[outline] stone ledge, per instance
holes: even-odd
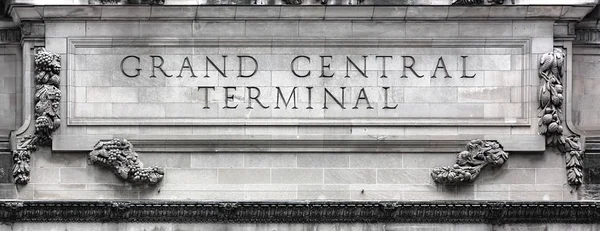
[[[435,201],[431,202],[381,201],[288,201],[284,202],[270,201],[163,201],[157,200],[133,201],[113,201],[92,200],[88,201],[0,201],[0,219],[3,223],[26,222],[195,222],[270,223],[325,223],[332,222],[347,223],[354,222],[447,223],[478,223],[497,224],[520,223],[596,223],[600,218],[598,202],[523,202],[501,201]]]
[[[579,21],[594,8],[596,4],[584,4],[582,5],[552,5],[542,6],[538,5],[466,6],[380,6],[376,5],[344,6],[276,6],[256,5],[236,6],[232,5],[184,6],[140,6],[130,5],[126,6],[104,5],[77,5],[47,6],[13,5],[9,8],[9,12],[15,22],[49,20],[245,20],[249,19],[288,20],[398,20],[402,21],[429,20],[498,20],[521,19],[538,19],[568,21]],[[290,11],[293,7],[301,12]],[[193,11],[196,13],[181,13]]]
[[[455,154],[463,150],[469,140],[476,139],[496,140],[502,144],[506,152],[543,152],[545,148],[545,141],[543,136],[535,135],[462,135],[440,136],[392,136],[344,135],[300,135],[296,136],[276,135],[272,136],[266,135],[220,135],[212,136],[190,135],[174,135],[170,136],[160,135],[128,135],[116,138],[126,138],[134,145],[135,149],[141,152],[188,152],[211,153],[279,153],[283,152],[298,153],[328,153],[335,152],[358,153],[401,153],[405,152],[416,153],[448,153]],[[98,141],[112,139],[111,135],[80,135],[76,136],[58,135],[53,138],[53,150],[60,151],[90,151]]]

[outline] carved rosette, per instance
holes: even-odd
[[[164,175],[164,170],[158,166],[146,168],[143,167],[143,163],[140,162],[138,158],[138,154],[134,151],[131,143],[124,139],[122,140],[116,138],[109,141],[103,142],[98,142],[90,153],[88,160],[89,164],[97,164],[109,168],[120,178],[129,182],[136,183],[140,183],[155,184],[161,181]]]
[[[458,154],[456,164],[448,167],[435,167],[431,173],[432,178],[435,182],[443,184],[457,184],[473,182],[478,176],[483,168],[489,165],[496,167],[502,166],[508,160],[508,153],[504,151],[502,145],[495,141],[478,140],[471,140],[466,146],[465,150]]]
[[[562,108],[564,98],[563,94],[564,88],[562,83],[564,74],[563,70],[565,55],[561,48],[555,48],[553,52],[547,53],[542,56],[540,60],[539,75],[542,81],[539,93],[539,105],[540,111],[539,130],[541,135],[545,135],[547,145],[557,147],[565,156],[568,183],[573,186],[577,186],[582,183],[583,175],[582,156],[584,152],[579,143],[580,137],[575,134],[568,136],[563,135],[564,129],[561,119],[563,117]]]
[[[61,92],[59,88],[60,82],[59,76],[61,67],[60,63],[61,61],[60,56],[46,51],[45,48],[38,48],[35,52],[35,79],[36,85],[34,114],[35,118],[35,131],[33,135],[21,137],[17,146],[16,150],[13,151],[13,177],[16,184],[27,184],[29,180],[31,152],[35,150],[36,145],[51,145],[52,133],[58,129],[60,125],[60,103]]]

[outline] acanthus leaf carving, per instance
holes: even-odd
[[[35,75],[36,89],[34,97],[35,99],[35,107],[34,111],[35,121],[35,130],[33,134],[21,137],[16,149],[13,152],[13,174],[14,182],[18,184],[27,184],[29,181],[31,152],[36,149],[36,145],[50,145],[52,140],[52,133],[60,127],[60,100],[61,96],[60,85],[60,78],[59,78],[61,67],[60,63],[61,59],[59,55],[51,53],[42,48],[35,49],[35,57],[34,61],[35,67]]]
[[[90,153],[88,158],[89,164],[97,164],[109,168],[120,178],[126,181],[134,183],[138,183],[155,184],[161,181],[164,176],[164,170],[157,166],[145,168],[143,167],[143,163],[139,161],[138,154],[133,149],[132,144],[125,139],[121,140],[116,138],[109,141],[104,141],[98,142]]]
[[[540,119],[538,124],[540,134],[546,136],[546,144],[549,146],[557,147],[559,151],[565,155],[565,159],[567,172],[567,181],[569,185],[576,187],[582,184],[583,180],[583,161],[582,159],[584,151],[581,147],[580,138],[577,134],[573,134],[566,136],[564,135],[565,129],[562,122],[563,114],[562,108],[564,99],[563,92],[564,94],[563,80],[564,70],[563,70],[565,55],[561,48],[555,48],[553,51],[545,54],[540,58],[539,75],[542,82],[540,85],[539,96]]]
[[[443,184],[453,184],[468,183],[474,181],[478,176],[483,168],[489,165],[497,167],[501,166],[508,160],[508,153],[504,151],[502,145],[496,141],[478,140],[471,140],[466,146],[465,150],[458,154],[456,162],[453,166],[443,167],[437,167],[432,170],[431,175],[435,182]]]

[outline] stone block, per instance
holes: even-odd
[[[244,154],[244,167],[254,167],[271,168],[276,167],[274,168],[281,167],[296,167],[296,154],[257,154],[251,153],[253,154]]]
[[[376,184],[376,169],[325,169],[324,176],[324,183],[327,184]]]
[[[246,24],[246,29],[245,36],[260,37],[298,37],[298,21],[285,21],[273,22],[251,21],[247,21]]]
[[[403,155],[403,168],[432,168],[440,166],[450,166],[454,164],[456,160],[456,154],[438,154],[424,153],[420,153],[412,154],[408,153]]]
[[[565,164],[565,160],[563,156],[558,154],[552,153],[538,153],[534,154],[522,154],[510,155],[510,161],[507,162],[508,168],[537,168],[535,169],[544,168],[551,168],[556,170],[555,168],[564,168]],[[565,169],[561,169],[562,172]]]
[[[217,169],[166,169],[164,183],[173,184],[217,184]]]
[[[299,24],[299,36],[302,37],[348,37],[352,35],[352,22],[320,22],[300,21]]]
[[[30,175],[31,179],[30,182],[33,183],[57,183],[61,180],[59,176],[59,168],[32,168],[31,171]]]
[[[406,36],[406,30],[404,22],[382,22],[354,21],[352,24],[352,35],[356,37],[386,37],[401,38]]]
[[[325,19],[340,19],[349,18],[353,19],[364,18],[368,19],[372,18],[373,14],[373,7],[371,6],[356,7],[336,6],[329,6],[325,8]]]
[[[95,22],[91,21],[86,23],[86,36],[90,37],[107,36],[131,36],[135,37],[139,36],[139,22],[134,21],[128,22]],[[147,8],[148,10],[151,8]]]
[[[317,154],[297,154],[297,167],[302,168],[349,168],[349,154],[321,153]]]
[[[553,37],[543,38],[536,37],[532,39],[532,53],[543,54],[543,53],[552,52],[554,44],[554,40]]]
[[[403,155],[394,153],[395,154],[388,154],[371,153],[367,154],[349,154],[350,160],[350,167],[353,168],[402,168],[403,159]]]
[[[36,157],[32,158],[31,165],[37,168],[55,168],[57,169],[63,167],[79,167],[83,168],[87,166],[87,153],[69,153],[54,151],[44,148],[45,149],[39,149],[35,153]]]
[[[272,181],[273,184],[323,184],[323,177],[324,173],[322,169],[271,169]]]
[[[380,184],[431,184],[432,182],[429,169],[377,169],[377,183]]]
[[[444,103],[457,102],[457,88],[445,87],[444,88],[438,87],[433,88],[404,88],[404,101],[408,103],[416,103],[414,102],[423,103]]]
[[[139,26],[140,36],[157,37],[192,37],[192,30],[193,24],[191,21],[171,22],[162,22],[142,21]]]
[[[60,168],[60,183],[66,183],[64,184],[75,183],[114,183],[112,184],[122,183],[121,179],[112,173],[109,169],[98,166],[89,166],[85,168]]]
[[[195,6],[172,6],[168,7],[152,7],[151,12],[151,18],[154,19],[158,19],[163,18],[167,19],[178,18],[195,18],[197,13],[196,11],[197,7]]]
[[[151,117],[165,117],[165,109],[164,105],[160,104],[150,104],[146,103],[130,104],[112,104],[112,111],[113,113],[109,116],[116,117],[134,117],[138,118]]]
[[[564,167],[562,168],[536,168],[535,171],[536,171],[535,175],[536,179],[535,180],[536,184],[559,184],[567,182],[566,173],[566,171]]]
[[[350,193],[348,185],[297,185],[298,189],[297,193],[298,195],[298,199],[311,200],[346,200],[350,199]]]
[[[553,34],[554,26],[552,22],[548,21],[513,21],[513,36],[520,37],[551,37]]]
[[[351,199],[356,200],[403,200],[404,185],[383,185],[379,184],[375,185],[369,185],[355,184],[350,186],[350,191]]]
[[[448,7],[436,6],[435,7],[431,6],[414,6],[412,7],[408,7],[406,13],[406,18],[409,19],[415,19],[424,18],[426,14],[427,16],[425,17],[430,18],[438,18],[443,19],[447,18],[448,14]]]
[[[146,167],[155,166],[159,166],[165,168],[190,168],[191,164],[191,155],[193,154],[187,153],[143,153],[140,157]]]
[[[501,168],[499,169],[489,168],[484,171],[482,171],[479,177],[475,183],[498,184],[531,184],[535,183],[535,169],[507,169]]]
[[[13,169],[12,163],[13,161],[12,156],[10,152],[6,153],[0,153],[0,184],[5,183],[12,183],[12,167]],[[4,190],[5,188],[1,186],[0,185],[0,190]]]
[[[280,14],[280,18],[291,19],[323,19],[325,16],[325,7],[318,7],[318,8],[310,6],[296,6],[292,8],[288,7],[282,7],[281,10]]]
[[[395,19],[403,19],[406,15],[407,7],[403,6],[374,6],[373,13],[373,18],[381,18],[386,19],[384,18]]]
[[[495,22],[486,22],[479,22],[475,23],[467,22],[459,22],[459,36],[464,37],[482,36],[485,37],[508,37],[512,36],[513,24],[511,23]]]
[[[271,183],[270,174],[270,169],[219,169],[218,172],[218,184],[267,184]]]
[[[432,23],[410,22],[406,22],[406,37],[457,37],[459,31],[458,27],[458,23],[452,22],[440,22]]]
[[[118,6],[103,6],[102,9],[101,19],[115,19],[140,18],[144,18],[148,19],[150,17],[151,9],[150,7],[140,6],[130,6],[126,7]]]
[[[238,19],[250,19],[259,17],[262,18],[279,18],[280,14],[281,8],[280,6],[263,6],[259,8],[250,6],[238,6],[236,7],[235,18]]]
[[[230,153],[232,154],[221,153],[217,154],[203,153],[191,154],[191,167],[194,168],[217,167],[217,168],[230,167],[243,167],[244,161],[244,154]]]
[[[501,102],[510,102],[510,87],[482,87],[476,88],[458,87],[458,102],[471,103],[478,103]]]
[[[236,15],[236,8],[232,7],[212,6],[203,6],[205,5],[197,7],[196,14],[196,18],[201,19],[219,18],[222,19],[228,18],[233,19]]]
[[[268,200],[293,200],[297,199],[296,185],[244,185],[244,200],[257,200],[261,201]]]
[[[45,31],[46,31],[45,35],[47,38],[56,37],[60,37],[64,38],[69,37],[82,37],[86,35],[86,22],[72,22],[60,22],[46,23],[45,26],[46,26]],[[56,51],[50,50],[54,53]]]

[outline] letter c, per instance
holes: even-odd
[[[312,71],[307,71],[307,73],[303,75],[299,75],[295,70],[294,68],[294,64],[298,58],[304,58],[308,60],[310,65],[310,57],[304,56],[298,56],[294,58],[291,63],[291,70],[293,74],[297,77],[303,78],[309,76],[311,72]]]

